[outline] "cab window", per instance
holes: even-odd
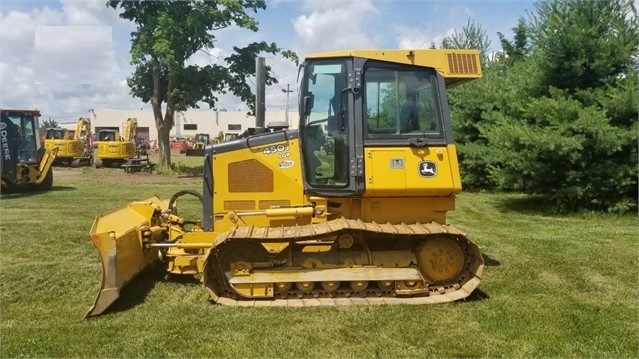
[[[373,63],[367,66],[364,76],[365,88],[365,103],[366,129],[368,137],[390,137],[419,134],[430,137],[442,137],[442,125],[439,119],[436,103],[435,77],[434,70],[420,68],[404,67]]]

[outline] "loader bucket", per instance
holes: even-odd
[[[94,222],[90,232],[91,239],[99,253],[103,271],[101,287],[93,306],[86,314],[85,318],[101,314],[118,299],[121,289],[146,267],[159,259],[155,251],[146,250],[143,245],[140,228],[149,225],[155,211],[167,208],[167,204],[155,196],[142,201],[131,203],[126,206],[97,217]]]
[[[186,152],[186,156],[199,156],[203,157],[205,154],[205,149],[203,148],[197,148],[199,149],[193,148],[187,148]]]

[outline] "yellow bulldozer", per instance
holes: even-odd
[[[54,165],[59,165],[75,167],[84,166],[93,166],[93,149],[91,143],[92,136],[91,127],[91,123],[89,118],[80,117],[77,122],[73,138],[72,138],[68,129],[62,128],[51,128],[46,130],[44,144],[45,148],[50,150],[58,147],[58,151]]]
[[[103,273],[101,289],[87,317],[102,314],[119,296],[126,284],[148,265],[161,260],[170,274],[199,275],[211,301],[222,305],[281,306],[376,304],[421,304],[450,302],[468,297],[481,282],[484,265],[480,250],[463,231],[446,224],[446,213],[455,208],[455,197],[462,189],[448,109],[446,88],[482,77],[478,52],[473,50],[354,50],[307,55],[301,73],[298,129],[271,129],[263,127],[263,115],[258,106],[256,126],[249,136],[206,147],[202,194],[191,190],[180,191],[167,201],[154,197],[132,203],[96,218],[89,233],[102,261]],[[182,195],[195,195],[202,203],[202,218],[191,222],[179,216],[177,202]]]

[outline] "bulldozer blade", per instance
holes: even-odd
[[[102,265],[102,279],[101,288],[92,307],[86,314],[85,318],[99,315],[109,308],[119,297],[121,289],[146,267],[159,260],[156,252],[144,249],[140,228],[148,226],[155,212],[167,208],[167,204],[155,196],[142,201],[134,202],[96,218],[91,229],[90,236],[99,254]]]

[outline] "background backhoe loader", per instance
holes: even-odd
[[[92,133],[91,132],[91,123],[89,118],[80,117],[77,122],[76,128],[72,139],[69,129],[61,128],[51,128],[46,130],[44,145],[46,149],[58,148],[58,153],[54,165],[61,165],[74,167],[85,166],[89,166],[93,165],[94,151],[91,144]]]
[[[30,188],[48,190],[53,186],[53,172],[51,167],[57,153],[58,148],[46,149],[40,145],[39,124],[40,111],[34,110],[0,109],[0,142],[2,153],[0,165],[1,181],[1,188],[3,192]]]
[[[205,152],[205,147],[210,144],[210,138],[209,134],[203,133],[197,133],[191,142],[191,146],[186,149],[186,156],[204,156]]]
[[[148,264],[161,260],[169,273],[200,276],[211,301],[223,305],[280,306],[375,304],[421,304],[450,302],[468,297],[480,283],[484,266],[480,250],[462,231],[446,224],[446,213],[455,208],[455,196],[462,190],[448,109],[446,88],[482,77],[478,52],[473,50],[354,50],[308,55],[301,68],[299,129],[264,129],[264,108],[258,106],[256,127],[246,137],[206,147],[202,194],[185,189],[166,201],[153,196],[97,217],[89,233],[102,261],[103,273],[101,289],[87,317],[103,313],[119,296],[120,291]],[[179,216],[176,203],[181,195],[195,195],[202,203],[202,219],[189,222]],[[258,60],[257,104],[263,104],[264,69]]]

